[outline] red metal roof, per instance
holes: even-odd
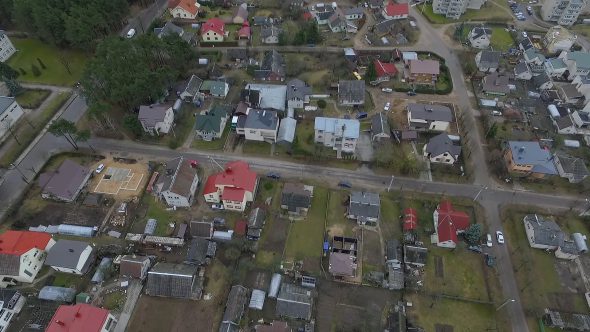
[[[75,305],[61,305],[57,310],[45,331],[48,332],[76,332],[80,331],[89,332],[100,332],[108,316],[109,311],[105,309],[95,307],[88,304],[79,304]]]
[[[198,11],[198,8],[195,3],[197,1],[191,0],[170,0],[168,4],[169,9],[173,9],[177,7],[180,7],[186,11],[193,15],[196,15]]]
[[[246,21],[243,26],[239,29],[238,34],[239,37],[247,37],[249,38],[251,34],[251,29]]]
[[[33,248],[37,248],[43,250],[46,248],[48,243],[51,239],[51,235],[47,233],[24,231],[16,231],[10,230],[0,235],[0,254],[17,255],[19,256],[27,252]]]
[[[414,230],[417,228],[418,220],[416,211],[412,208],[407,208],[403,210],[403,231],[409,231]]]
[[[245,190],[240,188],[235,188],[229,187],[224,189],[221,199],[224,200],[232,201],[237,202],[242,202],[244,199],[245,194]]]
[[[457,231],[464,231],[469,227],[470,221],[469,215],[462,211],[458,211],[454,210],[451,202],[447,200],[443,200],[437,209],[438,213],[438,224],[437,231],[439,242],[452,241],[457,243]]]
[[[384,63],[378,60],[374,60],[374,63],[377,74],[377,77],[389,76],[393,76],[397,73],[397,69],[395,65],[392,63]]]
[[[400,3],[400,4],[392,2],[391,0],[385,8],[385,11],[388,16],[395,16],[408,15],[409,13],[409,7],[408,3]]]
[[[237,221],[235,226],[234,228],[234,232],[239,235],[245,235],[246,233],[248,223],[244,220],[240,220],[238,221]]]
[[[225,24],[221,19],[217,18],[211,18],[205,22],[201,28],[201,34],[205,35],[204,34],[211,30],[221,35],[225,35]]]

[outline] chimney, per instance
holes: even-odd
[[[55,323],[59,325],[64,326],[65,325],[63,321],[59,320],[56,320]]]

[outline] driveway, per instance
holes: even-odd
[[[370,135],[370,132],[362,131],[356,145],[356,153],[357,157],[360,161],[367,162],[372,161],[373,157],[373,148]]]

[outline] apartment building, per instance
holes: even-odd
[[[588,0],[543,0],[541,11],[541,18],[546,21],[555,22],[560,25],[567,26],[573,25],[584,8],[586,7]]]
[[[433,0],[433,11],[434,13],[443,15],[447,18],[454,19],[459,19],[462,14],[468,9],[474,9],[479,10],[485,2],[487,0]]]

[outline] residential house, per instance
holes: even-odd
[[[191,101],[191,102],[195,99],[199,97],[199,91],[203,81],[202,79],[195,75],[192,75],[184,90],[178,94],[179,98],[180,98],[185,101]]]
[[[278,44],[280,35],[283,32],[281,28],[277,26],[273,25],[266,25],[261,28],[261,35],[262,43],[265,44]]]
[[[549,220],[535,214],[536,215],[526,215],[523,220],[527,238],[532,248],[548,250],[555,250],[560,246],[563,241],[565,236],[558,224],[554,220]]]
[[[565,73],[567,69],[567,65],[565,63],[562,58],[550,58],[552,59],[547,59],[545,62],[545,71],[550,77],[555,78],[562,78]]]
[[[572,51],[574,52],[563,51],[558,57],[563,59],[567,66],[567,80],[573,80],[577,76],[587,76],[590,72],[590,54],[582,51]]]
[[[545,56],[538,50],[534,47],[532,47],[523,52],[523,58],[529,65],[533,73],[538,74],[545,72],[545,67],[544,63],[546,60]]]
[[[357,275],[357,269],[358,241],[354,238],[348,238],[339,236],[335,236],[332,242],[331,251],[329,255],[329,268],[328,270],[335,278],[340,279],[355,278]]]
[[[482,87],[482,91],[487,94],[505,96],[511,91],[509,85],[510,81],[508,76],[503,74],[499,74],[498,72],[494,72],[487,75],[483,78]]]
[[[245,108],[244,115],[247,115],[247,108],[271,109],[277,111],[285,111],[287,89],[287,85],[269,84],[247,84],[245,88],[242,92],[242,99],[248,107]],[[236,108],[236,113],[239,111]]]
[[[284,81],[286,76],[285,67],[285,63],[283,58],[280,53],[275,50],[273,50],[265,53],[263,60],[260,66],[260,69],[256,69],[254,75],[256,79],[266,81]]]
[[[207,239],[200,237],[194,237],[190,242],[184,264],[191,265],[199,266],[209,264],[210,260],[214,258],[217,248],[216,242],[211,241]]]
[[[387,114],[384,112],[379,112],[372,117],[371,124],[371,139],[373,142],[378,141],[389,141],[391,137],[391,130],[388,121]]]
[[[380,198],[378,193],[373,193],[361,191],[354,191],[350,193],[349,205],[347,213],[347,218],[356,220],[358,225],[368,225],[375,226],[379,222],[380,214]]]
[[[566,178],[571,183],[581,183],[584,179],[590,175],[590,173],[587,168],[583,159],[562,154],[555,154],[554,157],[554,162],[558,173],[560,177]]]
[[[6,62],[16,51],[16,49],[12,43],[9,38],[3,30],[0,30],[0,62]],[[0,110],[2,109],[0,106]],[[2,112],[0,112],[1,116]],[[2,136],[1,134],[0,137]]]
[[[240,63],[244,62],[248,60],[248,52],[246,48],[236,48],[234,49],[228,49],[227,51],[227,55],[229,59],[235,62]]]
[[[401,268],[403,260],[400,249],[399,242],[396,240],[392,239],[386,241],[385,256],[385,265],[391,265],[396,268]]]
[[[210,176],[209,177],[204,187],[203,194],[206,202],[211,203],[222,203],[226,210],[245,211],[247,201],[251,203],[254,199],[258,182],[257,174],[249,169],[249,165],[243,161],[234,161],[226,164],[224,171]]]
[[[332,32],[346,32],[347,30],[348,22],[344,13],[340,8],[336,8],[331,16],[329,17],[328,22],[328,26]]]
[[[343,152],[354,153],[356,148],[356,144],[360,134],[360,124],[358,120],[352,119],[326,118],[324,117],[316,117],[314,127],[314,142],[322,144],[328,147],[333,147],[334,150]]]
[[[482,25],[483,26],[477,26],[473,27],[469,33],[468,38],[471,46],[475,48],[482,49],[487,49],[490,45],[492,33],[492,29],[486,27]]]
[[[578,91],[584,95],[586,100],[585,99],[586,105],[587,105],[590,100],[590,76],[576,76],[572,81],[571,83],[575,85]]]
[[[168,9],[170,13],[173,18],[190,19],[196,19],[199,11],[200,5],[197,1],[193,0],[169,0],[168,5]]]
[[[563,51],[569,51],[577,40],[577,35],[571,32],[566,28],[560,25],[556,25],[548,30],[543,39],[543,44],[547,51],[547,52],[552,54]]]
[[[530,175],[537,178],[542,178],[547,175],[556,175],[557,171],[553,162],[553,158],[550,152],[540,146],[538,142],[534,141],[509,141],[505,150],[504,156],[508,171],[525,175]]]
[[[24,114],[24,112],[20,105],[17,103],[16,99],[12,97],[0,96],[0,139],[8,133],[10,128],[14,129],[18,121]],[[2,52],[2,48],[0,43],[0,52]]]
[[[453,114],[450,108],[446,106],[434,104],[421,104],[411,103],[407,105],[408,121],[410,129],[422,131],[438,131],[442,132],[447,131],[451,122],[453,122]]]
[[[243,40],[249,40],[251,37],[251,29],[248,22],[244,22],[242,26],[238,31],[237,33],[238,39]]]
[[[239,285],[233,285],[229,293],[221,323],[220,325],[219,332],[236,332],[240,330],[240,323],[242,319],[246,305],[248,302],[248,289],[243,286]]]
[[[388,4],[383,8],[382,13],[383,18],[387,20],[392,19],[406,19],[409,14],[409,3],[396,3],[392,0],[390,0]]]
[[[233,24],[243,24],[248,21],[248,14],[247,3],[242,3],[237,7],[236,12],[232,20]]]
[[[388,20],[383,20],[377,23],[373,26],[373,31],[378,37],[382,37],[382,36],[391,34],[395,25],[396,20],[392,19]]]
[[[532,79],[534,85],[539,91],[548,90],[552,88],[553,88],[553,81],[550,76],[546,74],[548,73],[541,73],[541,74],[534,76]]]
[[[52,267],[55,271],[80,275],[86,274],[94,262],[95,258],[94,253],[94,249],[88,243],[79,241],[60,239],[51,247],[45,260],[44,265]]]
[[[316,21],[318,25],[324,25],[328,24],[329,19],[335,11],[335,7],[334,7],[329,4],[316,4],[315,6],[315,10],[312,11],[312,15],[314,16]]]
[[[279,126],[279,120],[277,112],[270,110],[250,109],[248,113],[244,127],[245,137],[246,140],[260,141],[263,142],[275,143],[277,139],[277,135]]]
[[[313,300],[310,290],[297,285],[284,282],[281,285],[276,304],[276,315],[280,317],[285,317],[295,319],[311,320]]]
[[[457,161],[461,153],[461,145],[455,145],[447,133],[442,133],[438,135],[433,137],[432,137],[424,147],[423,150],[423,156],[428,159],[432,163],[439,163],[452,165]]]
[[[276,141],[277,144],[288,145],[292,144],[295,138],[295,134],[296,130],[297,122],[296,120],[290,117],[286,117],[281,120],[280,123]]]
[[[562,134],[576,134],[577,132],[577,127],[574,122],[571,114],[567,114],[566,116],[556,118],[552,117],[551,118],[551,119],[555,127],[556,127],[557,133]]]
[[[159,176],[153,186],[152,190],[155,195],[166,202],[168,206],[175,207],[182,207],[187,208],[191,206],[194,201],[194,196],[199,180],[196,166],[196,162],[186,159],[182,155],[166,162],[164,166],[165,170]]]
[[[146,256],[129,255],[125,255],[121,257],[119,267],[119,273],[120,277],[125,277],[143,280],[147,277],[147,272],[151,266],[151,262],[150,258]]]
[[[81,303],[73,305],[60,305],[49,322],[45,332],[52,332],[77,331],[92,332],[107,332],[114,331],[117,324],[117,319],[106,309],[100,308],[84,303]]]
[[[377,59],[375,59],[373,63],[375,67],[377,79],[376,81],[379,83],[381,82],[388,81],[397,74],[397,69],[394,63],[386,63],[382,62]]]
[[[162,28],[154,28],[154,34],[160,39],[166,36],[171,35],[176,35],[188,43],[192,43],[193,34],[186,32],[185,30],[171,22],[166,22]]]
[[[363,105],[365,100],[365,80],[340,80],[338,84],[338,103],[343,106],[354,106]]]
[[[514,69],[514,74],[516,79],[524,80],[528,80],[532,79],[532,72],[527,63],[523,61],[517,64]]]
[[[172,107],[167,105],[160,105],[156,104],[147,106],[141,104],[138,115],[138,119],[141,124],[144,131],[145,132],[151,135],[155,135],[168,134],[173,126],[174,120],[174,112]]]
[[[344,13],[347,20],[358,20],[363,18],[364,14],[364,9],[361,5],[357,7],[352,7],[344,9],[343,10]]]
[[[313,187],[299,183],[286,183],[283,188],[281,198],[281,209],[287,210],[287,212],[291,218],[305,218],[310,207],[311,207],[313,192]]]
[[[225,23],[220,19],[215,17],[208,20],[202,24],[201,29],[201,37],[204,42],[223,42],[225,37],[226,37],[227,33],[225,29]]]
[[[273,320],[270,324],[271,325],[263,325],[261,324],[255,325],[255,331],[258,332],[291,332],[293,331],[286,322]]]
[[[199,237],[208,239],[213,237],[214,227],[213,222],[205,221],[200,221],[192,220],[190,223],[190,235],[193,237]]]
[[[8,230],[0,235],[0,287],[14,286],[18,283],[32,283],[38,273],[42,267],[48,251],[55,243],[50,234],[37,232]]]
[[[557,91],[562,102],[566,104],[576,104],[583,100],[584,95],[580,93],[574,84],[568,83],[556,85]]]
[[[567,26],[571,26],[577,21],[578,17],[588,2],[585,0],[543,0],[541,8],[541,18],[545,21],[554,22],[560,25]]]
[[[407,79],[409,79],[410,83],[425,85],[434,85],[437,80],[440,73],[440,65],[439,61],[435,60],[411,60],[409,66],[408,75]]]
[[[227,95],[229,91],[229,85],[226,81],[210,80],[206,80],[202,82],[199,91],[200,93],[206,96],[212,96],[212,97],[224,99]]]
[[[150,296],[169,297],[196,300],[201,299],[203,279],[198,274],[199,267],[191,265],[159,262],[148,272],[147,282],[145,288],[145,293]]]
[[[26,297],[22,295],[19,291],[10,289],[0,289],[0,331],[8,331],[11,322],[14,317],[18,316],[24,306],[26,301]]]
[[[488,73],[496,72],[499,67],[499,64],[501,56],[501,52],[484,50],[479,52],[478,52],[475,58],[475,62],[477,66],[479,71]]]
[[[49,171],[41,174],[39,177],[38,183],[41,188],[41,197],[45,199],[51,199],[66,202],[74,202],[77,198],[81,191],[86,185],[89,179],[92,174],[92,170],[82,166],[69,159],[65,159],[56,171]]]
[[[562,311],[562,312],[552,309],[546,308],[542,317],[543,324],[548,327],[561,330],[572,331],[590,331],[590,315],[582,313],[575,313]]]
[[[197,136],[206,141],[209,141],[221,138],[226,127],[228,117],[231,112],[231,107],[219,105],[214,105],[209,111],[204,114],[198,114],[196,117],[196,122],[195,127]]]
[[[474,9],[479,10],[486,1],[487,0],[458,0],[454,1],[450,0],[434,0],[432,4],[433,10],[434,13],[443,15],[447,18],[452,19],[459,19],[462,14],[468,9]]]
[[[287,92],[286,90],[287,108],[290,109],[303,109],[305,104],[309,103],[309,99],[312,94],[312,88],[303,81],[299,79],[295,78],[287,82]]]
[[[256,16],[252,17],[253,26],[262,26],[271,25],[273,20],[270,18],[266,16]]]
[[[442,200],[437,208],[433,213],[433,217],[435,233],[431,237],[434,244],[440,247],[451,248],[455,248],[458,241],[458,234],[463,232],[470,226],[470,218],[468,214],[462,211],[458,211],[453,208],[452,203],[448,200]]]

